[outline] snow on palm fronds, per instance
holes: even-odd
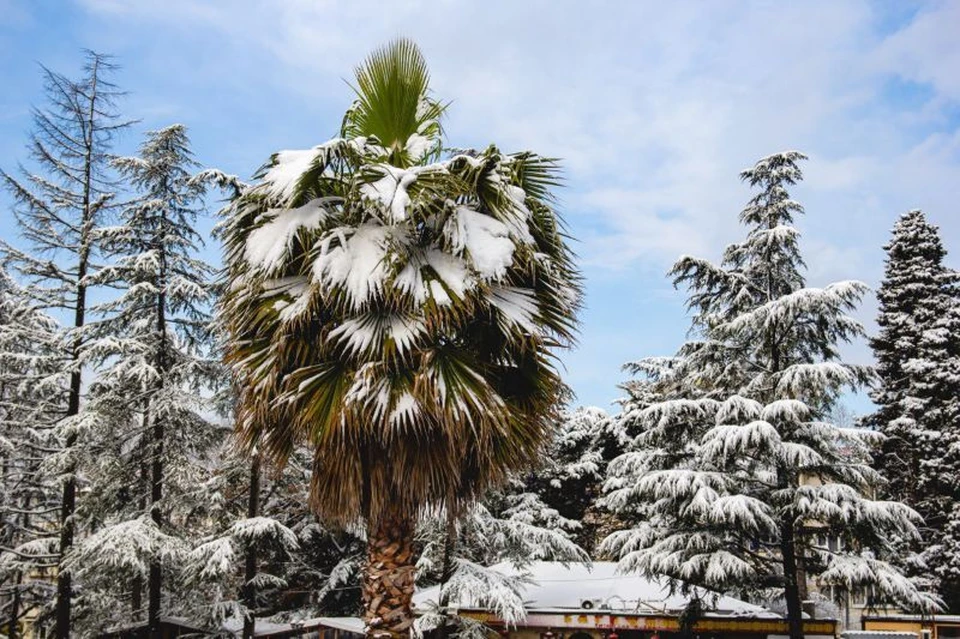
[[[440,120],[444,107],[430,96],[416,47],[402,40],[389,53],[416,62],[408,78],[389,87],[397,118],[383,118],[363,91],[377,65],[395,63],[378,52],[358,72],[358,100],[347,113],[340,136],[308,149],[275,153],[251,185],[224,211],[223,231],[230,285],[222,306],[224,322],[231,335],[227,356],[242,385],[238,425],[245,438],[281,464],[297,441],[316,444],[313,501],[333,520],[356,521],[364,493],[371,516],[386,505],[414,512],[425,504],[470,499],[527,462],[546,438],[564,388],[550,353],[572,342],[580,296],[579,281],[550,190],[559,183],[557,162],[528,152],[504,153],[495,146],[443,155]]]
[[[860,282],[841,282],[821,288],[806,288],[794,217],[803,208],[788,196],[787,187],[801,179],[799,152],[788,152],[764,158],[741,176],[760,190],[740,215],[748,230],[746,241],[727,247],[720,265],[683,256],[671,270],[676,282],[690,287],[688,304],[694,315],[691,339],[673,358],[652,358],[627,367],[640,378],[623,386],[628,395],[622,402],[621,431],[633,434],[629,451],[609,464],[604,503],[634,528],[608,536],[601,549],[621,559],[621,568],[721,591],[787,594],[790,617],[799,620],[797,566],[828,583],[859,592],[870,582],[876,599],[928,611],[936,602],[885,561],[894,551],[893,540],[916,536],[917,515],[909,507],[873,498],[883,481],[869,465],[878,433],[834,426],[827,416],[841,393],[870,379],[870,371],[839,361],[838,344],[862,336],[861,326],[849,316],[867,289]],[[843,551],[830,551],[815,543],[818,534],[841,538]],[[852,559],[870,550],[874,553],[870,569]]]

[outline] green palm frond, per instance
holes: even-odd
[[[440,120],[446,107],[429,97],[429,71],[418,46],[408,39],[399,39],[372,53],[355,73],[357,99],[344,118],[342,133],[344,138],[375,137],[388,151],[391,163],[397,166],[409,166],[438,153],[442,131]]]
[[[357,72],[358,100],[345,117],[342,137],[307,150],[277,152],[259,173],[259,182],[232,202],[223,225],[229,283],[222,304],[222,319],[232,337],[227,354],[240,386],[239,427],[243,440],[281,465],[297,444],[309,444],[315,451],[312,496],[316,508],[330,520],[348,523],[376,517],[387,507],[408,512],[467,502],[511,472],[534,462],[567,389],[557,371],[556,350],[573,343],[582,285],[550,190],[561,183],[557,162],[531,153],[505,154],[493,146],[440,158],[439,104],[429,98],[426,67],[414,44],[400,40],[375,53]],[[436,150],[419,158],[408,151],[410,135],[427,136]]]

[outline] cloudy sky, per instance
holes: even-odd
[[[56,2],[0,0],[0,51],[4,85],[0,95],[0,164],[10,171],[22,157],[32,106],[43,101],[37,62],[70,75],[77,73],[81,47],[114,54],[124,67],[115,80],[129,92],[123,110],[141,121],[120,143],[123,153],[133,150],[142,131],[178,121],[190,127],[197,157],[205,164],[247,177],[275,150],[310,147],[334,135],[352,95],[347,82],[355,65],[372,49],[399,35],[417,40],[431,65],[435,94],[452,102],[446,124],[451,145],[529,149],[564,159],[567,185],[560,195],[587,281],[587,301],[579,349],[563,357],[579,402],[612,408],[624,361],[675,351],[687,328],[682,291],[675,291],[663,275],[678,255],[689,253],[714,258],[741,233],[735,217],[751,194],[736,178],[739,171],[766,154],[795,147],[809,154],[805,182],[793,192],[808,211],[799,223],[812,286],[838,279],[860,279],[875,287],[882,275],[882,247],[898,214],[919,207],[940,227],[955,268],[960,259],[960,2],[856,1],[797,2],[595,2],[547,0],[465,2],[276,0],[88,0]],[[869,361],[869,351],[860,343],[846,353],[857,362]],[[9,213],[0,212],[0,234],[15,236]],[[869,324],[876,307],[871,299],[859,313]],[[850,398],[854,410],[869,406],[863,397]]]

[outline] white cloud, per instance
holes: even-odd
[[[887,39],[877,51],[875,63],[881,70],[893,72],[910,81],[931,84],[936,92],[953,101],[960,101],[960,47],[957,43],[957,31],[960,24],[960,2],[939,2],[928,6],[918,14],[910,24]]]
[[[251,95],[260,90],[266,103],[296,95],[310,105],[350,99],[341,79],[369,50],[401,34],[419,41],[431,66],[436,94],[453,101],[447,126],[453,143],[484,145],[494,140],[504,149],[529,148],[565,159],[569,189],[563,196],[580,252],[592,276],[632,269],[654,281],[681,252],[717,257],[725,244],[740,235],[735,216],[750,195],[736,174],[760,156],[794,147],[810,154],[806,182],[796,190],[809,215],[800,222],[813,281],[857,277],[875,286],[882,270],[880,249],[897,215],[919,205],[942,226],[946,244],[960,256],[960,219],[955,210],[956,181],[960,171],[960,45],[956,39],[960,2],[927,4],[905,24],[888,28],[885,4],[862,1],[787,3],[748,2],[601,3],[537,0],[525,2],[320,2],[309,0],[227,2],[82,0],[105,30],[134,39],[154,29],[183,33],[184,50],[152,52],[182,75],[228,74]],[[324,122],[313,133],[318,137],[329,134],[336,123]],[[593,301],[616,313],[616,299]]]

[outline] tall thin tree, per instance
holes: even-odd
[[[960,277],[944,263],[947,253],[937,229],[920,210],[914,210],[902,215],[895,225],[889,243],[884,247],[887,254],[884,278],[877,294],[879,302],[878,333],[870,342],[877,361],[877,384],[870,395],[878,407],[868,422],[887,436],[875,467],[890,481],[885,490],[890,498],[904,501],[923,515],[922,542],[902,548],[906,567],[920,574],[939,576],[938,590],[953,608],[960,609],[960,581],[943,552],[949,547],[948,521],[954,504],[960,501],[960,390],[960,342],[956,337],[960,324]],[[918,554],[912,559],[906,559],[912,550]]]
[[[15,214],[23,237],[32,250],[24,251],[7,244],[3,249],[18,272],[44,289],[38,301],[57,313],[68,314],[63,366],[70,371],[70,383],[65,399],[66,407],[62,422],[63,445],[68,452],[77,443],[77,431],[72,426],[80,415],[85,360],[89,278],[96,272],[96,231],[109,208],[115,206],[109,154],[114,137],[130,123],[122,120],[115,107],[121,94],[109,78],[117,69],[108,56],[85,50],[83,72],[77,81],[43,67],[47,107],[34,110],[34,132],[28,146],[35,170],[23,170],[21,179],[0,170],[0,178],[16,200]],[[62,474],[59,554],[64,557],[74,543],[78,477],[68,462]],[[56,636],[61,639],[69,637],[71,620],[72,578],[70,571],[61,569],[58,576],[56,614]]]
[[[145,504],[148,512],[94,513],[99,520],[122,526],[120,535],[142,534],[145,556],[116,564],[135,565],[138,559],[147,565],[147,625],[152,637],[158,633],[163,603],[164,560],[172,555],[178,538],[187,534],[182,520],[171,522],[175,514],[190,511],[195,482],[203,481],[209,473],[203,462],[224,438],[224,431],[204,417],[203,390],[218,372],[210,344],[211,267],[197,257],[202,240],[195,228],[206,186],[203,174],[197,174],[184,125],[174,125],[148,133],[138,156],[119,158],[113,162],[138,196],[120,211],[120,224],[100,229],[97,234],[111,262],[100,270],[95,280],[119,289],[119,297],[96,307],[104,317],[91,333],[104,338],[94,344],[96,355],[107,363],[91,394],[91,411],[102,407],[112,415],[102,420],[105,451],[118,437],[137,444],[130,455],[130,445],[117,450],[110,466],[120,473],[101,475],[102,489],[117,481],[135,483],[140,465],[148,483]],[[102,566],[115,559],[101,549],[113,538],[108,527],[83,544],[82,554],[88,561],[76,561],[81,570],[107,572]],[[118,522],[118,515],[130,516],[139,523]],[[126,432],[116,433],[116,423],[124,424]],[[170,491],[178,498],[174,501],[164,495]]]

